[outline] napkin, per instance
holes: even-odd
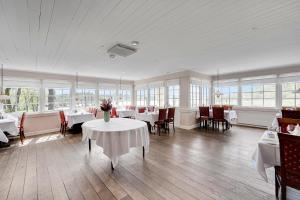
[[[291,134],[296,136],[300,136],[300,128],[299,124],[297,124],[293,131],[290,132]]]

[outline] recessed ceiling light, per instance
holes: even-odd
[[[111,59],[115,58],[115,55],[114,54],[110,54],[109,56]]]
[[[140,43],[137,41],[132,41],[131,44],[132,46],[136,46]]]

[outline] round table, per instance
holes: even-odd
[[[118,159],[120,156],[129,152],[130,148],[135,147],[143,147],[143,155],[149,151],[149,134],[148,129],[146,123],[138,120],[123,118],[111,118],[109,122],[106,122],[102,119],[94,120],[86,122],[82,125],[82,140],[85,141],[89,140],[89,150],[91,150],[90,140],[96,140],[96,145],[103,148],[103,153],[111,159],[112,165],[112,170],[118,163]]]

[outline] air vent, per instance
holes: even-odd
[[[137,52],[137,49],[123,44],[117,44],[115,45],[109,49],[107,51],[108,54],[112,55],[116,55],[124,57],[126,57],[133,54]]]

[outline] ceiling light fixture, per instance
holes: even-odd
[[[131,44],[133,46],[138,46],[139,44],[139,42],[137,41],[132,41]]]
[[[3,90],[4,88],[4,83],[3,85],[4,79],[3,81],[4,77],[3,79],[4,75],[3,64],[1,64],[1,86],[0,97],[0,101],[3,100],[8,100],[11,98],[9,96],[5,94]]]
[[[219,98],[224,94],[219,90],[219,68],[217,71],[217,88],[218,88],[216,92],[215,93],[216,97]]]

